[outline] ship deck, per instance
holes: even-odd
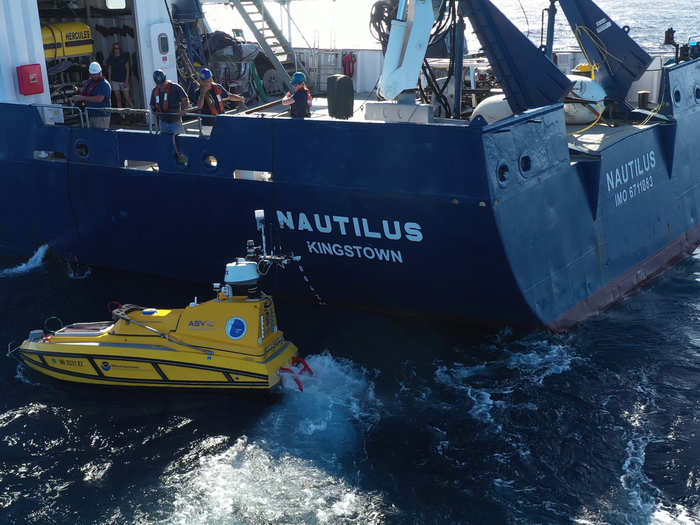
[[[575,149],[583,149],[593,153],[597,153],[618,142],[636,133],[652,126],[652,124],[643,125],[639,124],[598,124],[582,132],[582,125],[571,126],[567,126],[567,130],[570,146]]]

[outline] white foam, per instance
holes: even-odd
[[[42,266],[47,251],[49,246],[45,244],[38,248],[29,260],[15,267],[2,270],[0,270],[0,278],[9,277],[25,274],[34,270]]]
[[[30,385],[35,386],[39,386],[39,383],[35,382],[31,380],[26,376],[24,372],[29,369],[22,363],[18,363],[16,370],[15,378],[21,382]]]
[[[111,467],[113,462],[109,461],[104,463],[100,463],[91,461],[83,465],[80,469],[83,474],[83,479],[85,482],[92,483],[100,481]]]
[[[10,410],[0,414],[0,428],[6,427],[16,420],[26,416],[35,416],[48,409],[47,405],[39,403],[32,403],[14,410]]]
[[[653,515],[658,515],[661,503],[661,494],[644,472],[644,467],[646,459],[646,448],[655,438],[649,428],[648,415],[656,410],[656,401],[657,393],[649,384],[645,373],[641,372],[634,389],[643,396],[633,406],[631,410],[622,412],[623,417],[631,427],[632,433],[628,437],[626,448],[626,457],[623,463],[620,483],[627,496],[632,516],[642,516],[651,522]]]
[[[381,403],[374,394],[374,385],[367,370],[359,367],[349,360],[333,357],[327,351],[322,354],[309,356],[307,362],[314,372],[313,377],[306,374],[300,376],[305,390],[299,393],[295,383],[287,378],[284,384],[285,395],[281,404],[260,422],[259,428],[264,429],[265,439],[283,442],[288,439],[290,428],[295,428],[294,432],[302,441],[297,440],[296,445],[302,445],[309,440],[316,445],[318,440],[315,436],[322,436],[342,443],[347,437],[367,428],[376,422],[380,416]]]
[[[546,377],[563,373],[570,370],[572,364],[577,358],[572,355],[566,347],[559,345],[551,345],[545,342],[540,342],[535,344],[537,348],[535,352],[513,354],[508,360],[506,364],[509,368],[518,370],[533,382],[541,385]],[[543,353],[538,350],[542,347],[546,347],[547,351]]]
[[[203,524],[232,523],[348,523],[371,524],[384,522],[384,502],[380,495],[362,490],[340,475],[339,458],[357,457],[363,453],[365,431],[379,419],[381,405],[375,396],[371,373],[348,360],[336,358],[327,353],[308,357],[307,361],[314,371],[314,376],[303,375],[304,392],[299,392],[292,381],[287,381],[280,401],[252,427],[247,435],[234,440],[226,436],[214,436],[203,439],[165,469],[162,481],[172,499],[154,516],[144,516],[143,523]]]
[[[650,436],[641,436],[633,438],[628,441],[626,449],[627,455],[622,467],[623,473],[620,477],[620,482],[627,494],[632,508],[646,516],[651,515],[654,511],[657,504],[653,489],[650,479],[644,473],[645,454],[646,448],[650,441]]]
[[[434,375],[437,382],[459,389],[467,389],[463,383],[471,377],[487,375],[490,367],[486,364],[481,364],[473,366],[468,366],[458,363],[454,363],[450,366],[442,365],[437,368]]]
[[[497,478],[493,480],[493,484],[497,487],[499,488],[503,488],[512,489],[515,483],[513,480],[504,480],[500,478]]]
[[[489,392],[470,387],[467,387],[467,395],[474,403],[473,407],[469,410],[469,414],[476,419],[483,422],[493,424],[495,423],[492,412],[493,408],[496,407],[502,408],[506,406],[506,403],[502,401],[494,401]],[[497,425],[497,429],[500,431],[502,427],[501,425]]]
[[[278,456],[266,450],[263,443],[250,443],[244,435],[222,453],[201,456],[196,466],[185,465],[185,470],[175,467],[163,481],[172,498],[172,511],[164,522],[176,524],[263,523],[269,524],[294,523],[351,523],[374,524],[383,523],[384,517],[382,513],[383,501],[380,495],[364,492],[351,486],[344,480],[328,473],[308,460],[284,454]]]
[[[573,363],[580,359],[571,353],[567,347],[560,345],[553,345],[546,341],[539,341],[529,345],[533,347],[533,351],[526,353],[508,353],[508,358],[471,366],[455,363],[448,365],[439,365],[434,373],[435,381],[458,390],[466,390],[470,388],[469,380],[476,377],[488,377],[501,367],[505,367],[519,371],[522,379],[540,385],[546,377],[563,373],[571,369]],[[512,386],[501,393],[508,393],[516,388]]]
[[[680,505],[676,505],[670,508],[660,505],[654,510],[650,521],[652,525],[696,525],[700,523],[700,520],[697,516],[696,512],[694,517],[688,509]]]

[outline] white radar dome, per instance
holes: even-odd
[[[260,277],[257,263],[252,261],[248,261],[244,259],[237,259],[237,261],[230,263],[226,265],[225,280],[227,284],[237,285],[252,284],[258,281]]]

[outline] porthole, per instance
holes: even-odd
[[[695,101],[696,103],[700,103],[700,86],[696,86],[694,90]]]
[[[530,157],[526,155],[521,157],[520,162],[520,167],[522,174],[526,173],[530,171],[532,167],[532,162]]]
[[[217,169],[218,167],[218,162],[217,158],[213,155],[205,155],[203,158],[203,163],[206,168],[213,171]]]
[[[158,36],[158,40],[159,50],[161,55],[165,55],[168,54],[169,50],[169,40],[167,34],[163,33],[162,33]]]
[[[680,104],[682,97],[681,93],[679,89],[675,89],[673,95],[674,101],[676,104]]]
[[[507,164],[503,163],[499,165],[497,172],[497,176],[499,183],[504,184],[507,182],[508,178],[509,169]]]
[[[89,148],[86,142],[80,140],[75,143],[75,151],[77,156],[81,158],[85,159],[89,157]]]

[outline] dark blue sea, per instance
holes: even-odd
[[[279,303],[279,323],[317,371],[302,393],[290,388],[261,394],[131,391],[61,383],[39,375],[8,358],[0,357],[0,524],[476,524],[549,523],[610,524],[700,523],[700,255],[696,255],[614,308],[563,336],[546,332],[480,331],[459,325],[390,318],[309,305]],[[126,273],[94,269],[86,279],[76,279],[63,262],[41,252],[30,262],[0,257],[0,341],[7,343],[22,338],[53,314],[67,321],[108,319],[107,302],[117,300],[147,305],[179,306],[210,294],[208,287]]]

